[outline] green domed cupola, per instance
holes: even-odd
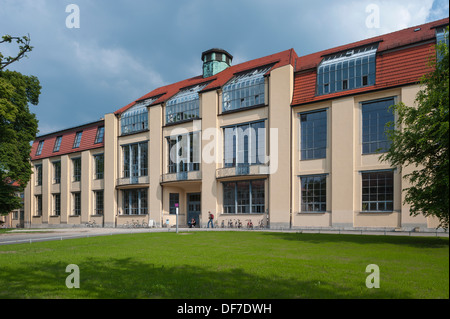
[[[231,66],[231,61],[232,63],[233,56],[226,51],[218,48],[214,48],[209,50],[202,53],[203,69],[203,77],[206,78],[214,75],[222,71]]]

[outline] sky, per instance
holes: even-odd
[[[117,110],[158,87],[200,75],[202,71],[201,53],[212,48],[223,48],[233,55],[233,65],[293,48],[301,56],[353,42],[448,17],[449,13],[449,0],[343,0],[339,1],[323,0],[309,1],[295,0],[71,0],[0,0],[0,35],[24,36],[29,34],[33,48],[28,57],[11,65],[8,69],[38,77],[42,87],[39,104],[30,108],[40,121],[38,136],[98,120],[106,114]],[[18,46],[2,44],[0,50],[4,56],[16,54]],[[78,12],[72,10],[71,4],[77,5]]]

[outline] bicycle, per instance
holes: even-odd
[[[231,218],[228,222],[228,226],[229,228],[233,228],[233,222]]]
[[[86,227],[96,227],[97,226],[95,220],[93,221],[89,221],[86,223]]]
[[[247,223],[247,229],[253,229],[253,224],[251,219],[249,219]]]
[[[148,228],[148,222],[147,224],[143,218],[143,220],[141,226],[144,228]]]
[[[265,227],[264,223],[264,219],[261,219],[259,222],[259,227],[260,229],[264,229]]]
[[[221,223],[221,228],[225,228],[225,220],[222,220]]]

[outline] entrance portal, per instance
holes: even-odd
[[[196,222],[195,227],[201,227],[200,223],[201,205],[201,193],[189,193],[191,194],[187,194],[187,222],[189,226],[191,222],[193,218]]]

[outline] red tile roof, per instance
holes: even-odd
[[[418,82],[423,75],[431,70],[429,66],[429,59],[435,56],[435,28],[449,23],[449,18],[444,19],[380,36],[345,45],[297,58],[296,65],[296,72],[294,76],[294,92],[292,105],[298,105],[348,95]],[[316,95],[316,89],[317,67],[325,56],[355,48],[370,44],[379,42],[376,61],[376,84],[372,86],[317,96]],[[413,43],[418,45],[411,46]]]
[[[297,55],[293,48],[285,51],[239,64],[228,68],[221,72],[213,76],[204,79],[201,75],[172,84],[158,88],[116,111],[115,114],[121,114],[130,108],[138,101],[150,98],[159,97],[151,104],[154,105],[159,104],[166,101],[178,93],[181,89],[203,83],[210,83],[201,91],[204,92],[219,88],[226,84],[237,73],[256,68],[264,65],[275,64],[269,72],[277,68],[290,64],[294,67]]]
[[[85,125],[71,128],[67,130],[57,132],[36,138],[32,146],[31,153],[31,160],[37,160],[51,157],[64,155],[77,152],[104,147],[104,141],[95,145],[95,140],[98,128],[104,126],[104,121],[99,121],[94,123],[90,123]],[[78,148],[73,148],[76,133],[82,131],[82,135],[80,145]],[[58,152],[53,152],[56,138],[62,136],[60,148]],[[38,146],[41,141],[44,141],[44,145],[42,150],[41,155],[37,156],[36,153]]]

